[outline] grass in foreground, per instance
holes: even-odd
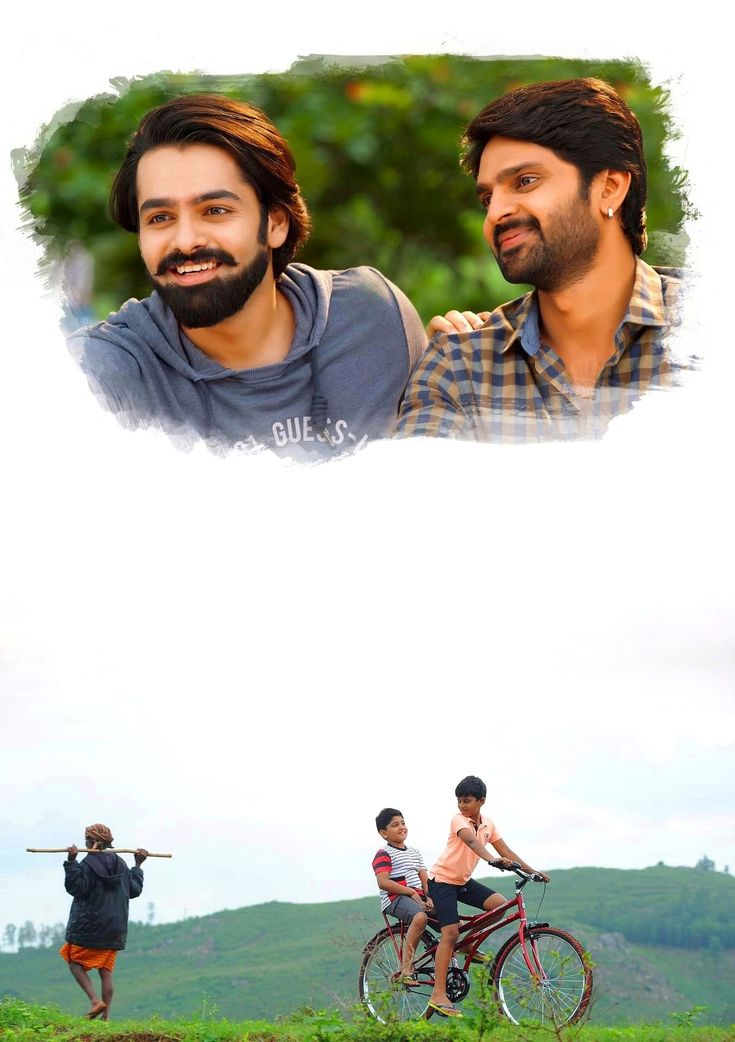
[[[692,1023],[694,1012],[677,1014],[667,1023],[619,1027],[583,1025],[555,1031],[549,1028],[519,1027],[494,1020],[481,1031],[478,1022],[416,1022],[382,1026],[358,1013],[353,1020],[345,1020],[339,1012],[304,1010],[275,1023],[261,1022],[231,1022],[217,1019],[203,1009],[203,1020],[165,1021],[154,1018],[144,1022],[90,1022],[64,1014],[51,1007],[35,1006],[8,997],[0,1002],[0,1042],[147,1042],[735,1042],[735,1027],[698,1026]]]

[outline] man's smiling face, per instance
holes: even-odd
[[[589,200],[589,193],[583,190],[579,172],[575,166],[561,159],[551,150],[537,144],[498,136],[490,139],[482,153],[477,180],[477,194],[486,211],[483,233],[506,280],[513,283],[527,283],[549,292],[561,289],[583,277],[592,265],[597,254],[600,231]]]
[[[274,221],[244,178],[232,155],[222,149],[205,143],[182,146],[162,146],[146,152],[140,159],[137,172],[137,192],[140,250],[150,279],[184,328],[212,327],[237,313],[260,287],[270,268],[269,249],[281,244],[287,232],[287,222]]]

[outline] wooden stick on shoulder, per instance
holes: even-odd
[[[91,850],[85,847],[81,847],[77,849],[79,855],[85,855],[97,853],[107,853],[120,854],[122,853],[133,854],[137,853],[137,850],[128,848],[107,848],[103,850]],[[36,853],[68,853],[68,848],[26,848],[27,852]],[[156,853],[148,851],[146,857],[171,858],[173,854],[167,853]]]

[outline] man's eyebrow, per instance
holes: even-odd
[[[533,167],[544,170],[546,169],[544,164],[531,160],[500,170],[496,177],[496,183],[510,179],[527,169]],[[492,190],[492,186],[478,182],[476,186],[476,194],[481,195]]]
[[[191,200],[192,205],[200,205],[201,203],[218,199],[231,199],[239,202],[242,201],[240,196],[230,190],[224,189],[215,189],[202,194]],[[156,197],[144,201],[140,206],[140,212],[152,209],[163,208],[171,208],[176,205],[176,201],[168,197]]]

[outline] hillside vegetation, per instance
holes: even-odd
[[[27,156],[29,177],[21,190],[29,221],[40,236],[50,261],[62,255],[72,241],[82,242],[95,260],[95,312],[100,319],[129,297],[149,294],[135,236],[123,233],[109,219],[107,201],[113,177],[125,153],[127,141],[144,113],[174,96],[198,90],[216,91],[260,105],[286,137],[294,154],[298,180],[314,219],[311,237],[298,259],[317,268],[338,269],[357,264],[374,265],[400,286],[425,319],[455,307],[461,289],[463,306],[481,311],[516,297],[522,291],[504,281],[481,236],[482,217],[471,179],[458,168],[459,141],[469,121],[494,98],[523,83],[596,75],[614,85],[641,122],[648,172],[647,224],[650,234],[645,259],[651,264],[682,264],[683,250],[678,235],[687,209],[686,175],[670,164],[665,144],[677,131],[669,115],[666,89],[651,84],[640,62],[542,58],[485,60],[453,55],[412,56],[381,62],[304,58],[286,72],[234,77],[162,73],[113,84],[115,90],[85,101],[73,120],[54,119]]]
[[[491,1042],[641,1042],[727,1042],[735,1042],[735,1030],[692,1025],[687,1014],[676,1023],[631,1026],[626,1028],[587,1025],[551,1033],[548,1028],[518,1027],[505,1024],[493,1024],[488,1031],[479,1031],[477,1025],[468,1022],[434,1023],[420,1022],[385,1026],[358,1018],[350,1022],[324,1012],[308,1011],[282,1023],[252,1022],[229,1023],[215,1018],[163,1023],[159,1020],[115,1024],[85,1023],[46,1007],[31,1006],[16,1000],[0,1001],[0,1038],[5,1042],[38,1042],[41,1038],[58,1042],[165,1042]]]
[[[116,967],[115,1017],[187,1017],[213,1005],[227,1019],[272,1019],[302,1007],[350,1007],[356,1000],[360,953],[366,941],[382,924],[376,896],[352,901],[304,905],[274,902],[158,926],[131,925],[127,951],[121,954]],[[735,944],[730,939],[735,928],[735,880],[725,874],[659,867],[643,870],[575,869],[555,872],[539,910],[543,887],[526,888],[528,914],[575,932],[590,951],[595,967],[595,998],[592,1016],[594,1022],[616,1024],[667,1019],[671,1013],[705,1004],[710,1023],[728,1024],[735,1021]],[[83,1009],[83,998],[55,949],[45,948],[0,955],[0,993],[31,1002],[54,1003],[70,1013]],[[664,921],[669,921],[679,946],[654,944]],[[512,880],[493,877],[493,886],[511,895]],[[716,915],[714,931],[704,931],[701,923]],[[714,937],[715,944],[696,943]]]
[[[717,951],[722,948],[735,948],[735,877],[717,872],[659,866],[640,871],[579,868],[556,873],[553,890],[549,889],[547,900],[555,916],[569,916],[600,928],[621,933],[630,941],[689,949],[702,948]]]

